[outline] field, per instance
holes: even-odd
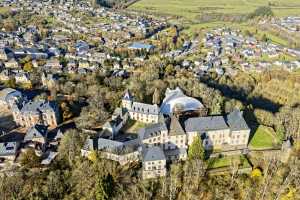
[[[252,149],[256,149],[271,148],[280,143],[280,139],[272,129],[261,125],[262,126],[259,126],[253,137],[250,142],[249,147]]]
[[[11,9],[10,7],[0,7],[0,15],[3,14],[4,15],[9,13]]]
[[[233,163],[237,163],[239,166],[239,168],[242,168],[251,167],[251,166],[248,160],[243,156],[224,156],[226,157],[216,158],[210,158],[208,162],[208,168],[213,169],[224,167],[228,167],[232,165]]]
[[[192,20],[196,19],[198,15],[207,13],[236,14],[247,14],[253,11],[260,6],[266,6],[270,3],[272,3],[272,9],[276,16],[281,16],[300,15],[300,1],[296,0],[278,0],[274,1],[260,0],[141,0],[129,7],[131,9],[141,11],[150,12],[162,15],[170,15],[184,17],[185,19]]]

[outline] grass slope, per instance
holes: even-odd
[[[277,134],[274,131],[273,129],[267,127],[260,125],[262,126],[259,126],[253,137],[250,142],[249,147],[252,149],[271,148],[280,142],[280,140],[279,135],[277,138]]]
[[[262,6],[267,6],[269,2],[273,3],[273,1],[259,0],[141,0],[129,7],[131,9],[142,11],[151,12],[159,14],[167,14],[171,15],[180,16],[191,20],[196,18],[200,14],[207,13],[211,13],[240,14],[246,14],[254,11],[257,7]],[[300,15],[300,1],[296,0],[275,0],[272,9],[276,16],[281,16]]]

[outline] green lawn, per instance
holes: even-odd
[[[263,0],[205,0],[141,0],[129,7],[129,9],[155,13],[163,15],[167,14],[168,15],[180,16],[190,20],[194,19],[199,15],[207,13],[213,13],[236,14],[247,14],[253,11],[260,6],[267,6],[269,1]],[[276,0],[276,5],[271,7],[276,16],[283,16],[300,15],[300,2],[297,0]]]
[[[232,165],[235,161],[236,162],[239,164],[239,168],[242,168],[251,167],[251,166],[248,160],[243,156],[223,156],[225,157],[217,158],[210,158],[208,161],[208,168],[212,169],[224,167],[228,167]]]
[[[11,8],[12,7],[0,7],[0,14],[6,14],[10,12]]]
[[[273,129],[267,127],[260,125],[262,126],[259,126],[253,137],[250,142],[249,147],[252,149],[267,148],[271,148],[275,145],[280,143],[280,139],[278,135],[277,137],[278,134],[275,133]]]

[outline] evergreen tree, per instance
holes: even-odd
[[[189,148],[188,153],[188,157],[191,159],[198,159],[203,160],[205,157],[205,151],[203,147],[202,140],[197,136],[195,140],[193,142]]]
[[[111,199],[112,195],[113,197],[113,192],[114,182],[113,178],[111,174],[109,174],[102,177],[99,177],[97,182],[96,185],[96,200],[106,200]]]

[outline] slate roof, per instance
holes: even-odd
[[[41,110],[41,112],[54,111],[56,107],[56,103],[51,101],[52,102],[46,101],[31,101],[27,103],[21,108],[21,112],[26,113],[24,112],[28,112],[39,113]]]
[[[125,95],[124,93],[123,99],[126,100],[132,101],[133,99],[133,97],[129,91],[130,90],[126,90]]]
[[[137,102],[133,102],[132,107],[130,111],[138,113],[148,114],[157,115],[159,114],[159,108],[156,104],[154,105],[142,103]]]
[[[40,138],[47,138],[47,127],[43,125],[39,125],[37,124],[35,125],[30,128],[29,129],[26,134],[24,138],[24,141],[32,141],[33,139]]]
[[[22,97],[22,93],[14,89],[10,88],[6,88],[0,91],[0,101],[3,101],[8,102],[9,100],[9,98],[14,97]]]
[[[15,155],[18,147],[18,143],[16,142],[2,142],[4,143],[0,143],[0,156],[6,156]]]
[[[148,126],[139,130],[139,136],[141,140],[146,139],[162,134],[159,132],[163,131],[167,131],[168,130],[166,125],[163,121],[162,123],[159,123],[151,124]]]
[[[113,129],[118,126],[119,126],[119,124],[123,122],[123,119],[119,116],[116,117],[116,118],[106,122],[103,126],[104,128],[111,129],[109,128]]]
[[[124,147],[124,144],[121,142],[116,141],[102,138],[95,138],[97,139],[92,138],[88,138],[86,141],[86,142],[83,149],[88,150],[102,150],[106,149],[109,150],[116,150],[120,149]]]
[[[212,130],[220,130],[229,129],[228,125],[227,125],[223,116],[207,116],[209,117],[205,117],[189,118],[189,119],[185,121],[185,128],[186,132],[203,131],[201,132]]]
[[[144,153],[143,156],[143,162],[152,161],[162,160],[166,160],[166,158],[164,154],[164,153],[160,147],[155,146],[153,147],[147,148]]]
[[[242,112],[238,110],[234,110],[234,111],[223,117],[224,116],[213,116],[203,117],[191,118],[185,121],[185,128],[186,132],[203,131],[216,130],[220,130],[229,129],[232,131],[245,130],[249,130],[249,128],[246,122],[243,117]]]
[[[62,139],[63,135],[64,135],[60,129],[59,129],[56,134],[54,139],[59,140],[57,139]]]
[[[227,123],[232,131],[241,130],[249,130],[249,128],[246,122],[243,117],[243,113],[242,112],[238,110],[235,110],[233,111],[227,115]]]
[[[169,129],[169,135],[173,136],[180,135],[185,135],[185,132],[182,127],[177,117],[173,116],[171,118]]]
[[[187,155],[187,150],[184,148],[177,148],[175,149],[169,150],[165,150],[164,152],[166,156],[175,156],[180,155],[178,156]]]
[[[131,49],[144,49],[149,50],[154,48],[154,46],[152,45],[142,43],[136,42],[132,43],[129,47]]]

